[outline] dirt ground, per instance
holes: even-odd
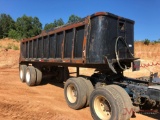
[[[50,79],[46,80],[43,80],[42,84],[38,86],[33,87],[29,87],[24,83],[22,83],[19,79],[18,63],[19,55],[19,50],[10,50],[0,49],[0,120],[92,120],[90,113],[89,107],[79,110],[74,110],[68,107],[65,101],[64,97],[63,84],[59,84],[53,82],[55,81]],[[131,118],[131,120],[154,120],[160,118],[160,117],[152,113],[147,113],[144,115],[140,114],[136,114],[137,118]],[[150,72],[144,68],[141,69],[143,70],[139,72],[141,73],[136,72],[132,73],[131,70],[128,70],[124,73],[128,76],[136,77],[140,75],[148,75]],[[95,70],[91,69],[88,69],[84,68],[86,69],[81,69],[81,74],[90,74]],[[144,64],[154,62],[158,62],[158,58],[157,60],[150,59],[147,59],[149,61],[142,61]],[[159,72],[158,66],[153,67],[155,68],[150,67],[146,68],[152,71]],[[72,68],[70,68],[70,72],[71,71],[75,70]],[[139,55],[141,54],[140,52]]]

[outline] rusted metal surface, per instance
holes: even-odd
[[[42,37],[43,37],[53,34],[61,32],[67,30],[78,27],[82,26],[88,23],[85,22],[87,21],[83,21],[83,22],[76,23],[69,25],[64,25],[64,27],[57,27],[55,30],[51,31],[48,33],[44,31],[39,35],[31,38],[25,39],[21,42],[24,42],[29,41],[35,39]]]
[[[63,65],[65,64],[69,66],[78,64],[79,66],[97,67],[97,65],[107,67],[104,57],[106,55],[109,62],[114,63],[115,59],[115,41],[118,36],[122,36],[125,40],[131,47],[129,48],[132,53],[134,48],[133,39],[134,21],[105,12],[99,12],[87,17],[78,22],[66,25],[56,28],[51,31],[47,32],[43,32],[39,35],[31,38],[22,40],[21,45],[20,64],[26,62],[26,63],[37,62],[53,63],[54,64]],[[131,57],[128,52],[128,48],[124,44],[119,41],[118,46],[118,50],[117,50],[121,60],[124,59],[130,59]]]

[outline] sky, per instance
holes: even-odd
[[[73,14],[83,18],[94,13],[99,12],[109,12],[117,15],[123,17],[128,18],[135,21],[134,32],[134,39],[137,40],[142,40],[147,39],[152,40],[156,40],[160,39],[160,0],[0,0],[0,14],[4,13],[10,15],[15,21],[18,17],[22,17],[25,13],[25,15],[34,17],[38,17],[43,26],[47,23],[51,23],[56,19],[62,18],[66,23],[68,20],[69,16]]]

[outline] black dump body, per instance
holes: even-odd
[[[107,12],[99,12],[85,18],[78,22],[62,26],[49,31],[46,31],[39,35],[35,37],[27,39],[22,40],[21,45],[20,63],[26,63],[39,64],[50,65],[72,66],[79,67],[87,67],[100,69],[104,69],[108,71],[123,71],[119,66],[120,63],[124,68],[124,65],[130,68],[131,64],[135,59],[132,54],[134,54],[134,21],[121,17],[115,15]],[[117,58],[116,56],[117,53]]]

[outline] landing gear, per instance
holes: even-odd
[[[57,69],[56,82],[61,83],[64,81],[66,81],[69,77],[69,72],[68,67],[58,67]]]

